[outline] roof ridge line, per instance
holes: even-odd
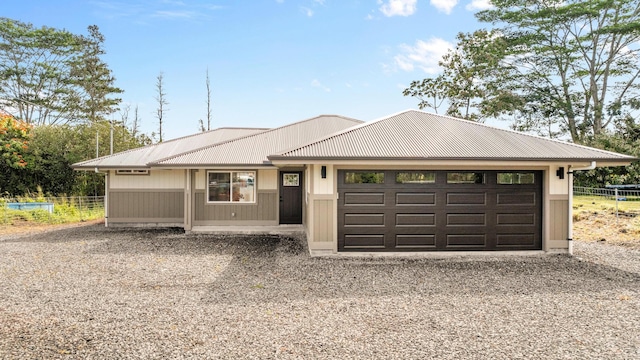
[[[407,110],[401,111],[385,117],[381,117],[368,122],[363,122],[352,127],[338,131],[334,133],[325,136],[319,139],[314,140],[302,145],[295,147],[270,155],[271,156],[281,156],[286,153],[297,149],[301,149],[316,143],[320,143],[343,134],[351,132],[361,128],[369,126],[382,121],[388,118],[399,115],[406,112],[412,111],[412,108]]]
[[[100,156],[101,157],[85,160],[71,165],[80,167],[84,163],[107,159],[108,158],[141,150],[159,146],[176,142],[177,141],[195,137],[200,136],[211,133],[221,130],[265,130],[269,130],[269,128],[238,127],[237,127],[222,127],[198,133],[188,135],[176,138],[161,142],[149,144],[144,146],[125,150],[112,154]],[[148,166],[149,162],[144,165]]]
[[[273,132],[282,129],[314,120],[323,117],[331,117],[329,116],[338,117],[347,120],[361,123],[364,121],[353,118],[346,117],[341,115],[320,115],[288,124],[278,127],[269,129],[269,130],[237,138],[231,139],[227,141],[222,142],[209,145],[181,153],[170,156],[165,158],[159,159],[153,162],[147,163],[147,165],[158,165],[162,162],[181,156],[194,153],[205,149],[212,148],[230,143],[265,134]]]

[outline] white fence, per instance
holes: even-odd
[[[636,189],[598,188],[578,187],[574,187],[573,192],[574,196],[598,196],[602,197],[606,199],[620,201],[640,201],[640,190]]]
[[[621,189],[615,188],[598,188],[578,187],[574,187],[573,191],[574,199],[577,197],[588,197],[592,198],[599,203],[608,203],[615,206],[615,210],[616,218],[618,218],[620,213],[619,209],[622,208],[626,213],[633,214],[640,214],[640,189],[632,188]]]

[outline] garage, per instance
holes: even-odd
[[[351,251],[465,251],[542,250],[542,172],[526,170],[518,171],[479,171],[379,170],[338,170],[338,251],[344,252]]]

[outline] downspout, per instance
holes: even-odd
[[[568,175],[568,210],[567,214],[568,218],[568,234],[567,238],[569,245],[568,251],[571,256],[573,253],[573,218],[572,214],[573,204],[573,173],[576,171],[586,171],[595,169],[596,165],[596,161],[591,161],[590,165],[585,167],[578,167],[574,168],[569,164],[567,173]]]

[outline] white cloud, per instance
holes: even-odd
[[[409,16],[415,13],[417,9],[416,6],[417,0],[388,0],[388,3],[382,3],[379,1],[378,3],[383,5],[379,9],[384,15],[388,17],[397,16]]]
[[[493,6],[490,1],[491,0],[473,0],[464,8],[469,11],[484,10],[492,8]]]
[[[331,92],[331,89],[325,86],[316,79],[313,79],[311,83],[311,86],[317,88],[321,89],[326,92]]]
[[[194,18],[197,14],[191,11],[178,11],[164,10],[160,10],[155,12],[152,16],[153,17],[161,18],[174,19],[180,18],[185,19]]]
[[[401,54],[395,56],[394,59],[396,67],[405,71],[413,71],[416,67],[429,74],[435,74],[440,72],[438,64],[442,57],[449,49],[453,49],[454,45],[440,38],[432,38],[426,41],[417,40],[414,46],[404,44],[400,45]]]
[[[325,5],[325,0],[314,0],[314,2],[320,5]]]
[[[453,8],[457,5],[458,1],[459,0],[430,0],[430,4],[440,11],[446,13],[446,14],[450,14]]]
[[[314,13],[312,9],[305,7],[300,7],[300,11],[303,12],[306,16],[311,17],[312,17]]]

